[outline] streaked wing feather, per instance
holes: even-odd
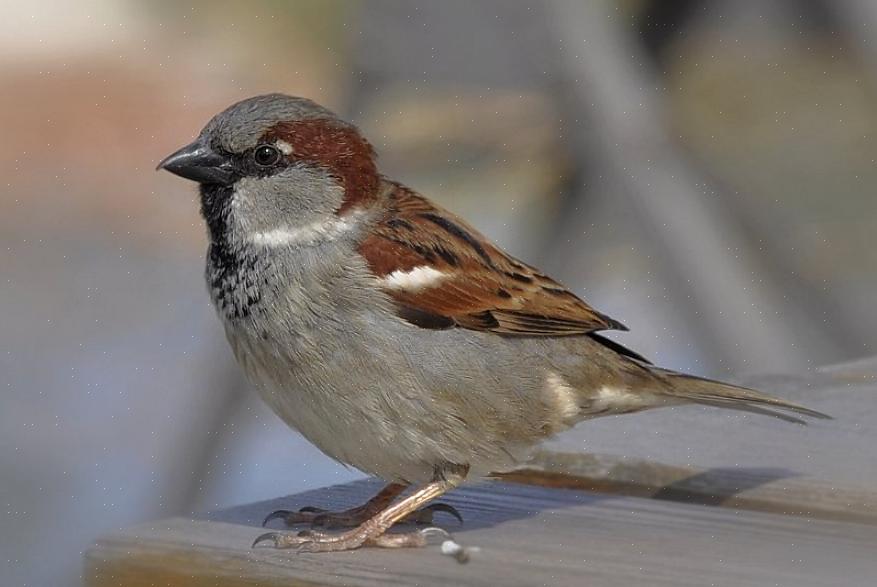
[[[386,290],[400,306],[402,316],[431,317],[426,323],[444,325],[451,323],[460,327],[511,336],[551,336],[578,335],[606,329],[627,330],[624,325],[598,312],[566,288],[532,267],[506,254],[462,220],[401,185],[387,185],[387,213],[360,246],[360,251],[375,274],[380,277],[425,266],[431,267],[448,275],[433,287],[426,287],[412,291],[398,288]]]

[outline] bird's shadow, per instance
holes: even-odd
[[[448,514],[437,513],[433,524],[454,532],[489,528],[514,520],[539,517],[569,507],[591,506],[607,500],[636,497],[698,505],[746,508],[746,502],[739,499],[741,493],[779,480],[799,476],[795,472],[780,468],[712,468],[666,484],[653,487],[631,484],[596,482],[592,479],[569,477],[565,479],[552,478],[548,484],[523,483],[518,481],[488,480],[466,485],[444,496],[439,500],[456,508],[465,519],[462,525]],[[297,510],[302,507],[311,506],[338,511],[362,504],[382,488],[384,483],[374,478],[318,489],[272,500],[196,515],[196,519],[259,527],[267,515],[276,510]],[[274,522],[275,529],[283,529],[283,522]],[[763,503],[752,508],[765,510]]]

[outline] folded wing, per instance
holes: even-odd
[[[382,287],[397,303],[400,316],[420,326],[438,328],[454,326],[512,336],[551,336],[578,335],[607,329],[628,330],[623,324],[597,311],[562,285],[530,266],[504,253],[462,220],[401,185],[392,184],[388,193],[387,213],[369,237],[361,243],[359,250],[381,282]]]

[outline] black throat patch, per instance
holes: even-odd
[[[211,296],[218,310],[229,320],[238,320],[248,318],[262,299],[265,283],[264,279],[267,261],[260,258],[252,248],[236,242],[231,238],[230,225],[231,203],[233,195],[233,186],[209,184],[200,187],[201,203],[201,212],[207,224],[210,243],[207,255],[206,277]]]

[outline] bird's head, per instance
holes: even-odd
[[[244,238],[290,227],[306,226],[343,215],[374,198],[380,181],[375,162],[374,151],[355,126],[340,119],[332,112],[308,99],[278,94],[268,94],[247,99],[233,105],[217,115],[205,126],[195,141],[165,158],[157,167],[199,183],[201,187],[202,210],[212,231],[229,229],[229,215],[234,217],[235,230],[243,232]]]

